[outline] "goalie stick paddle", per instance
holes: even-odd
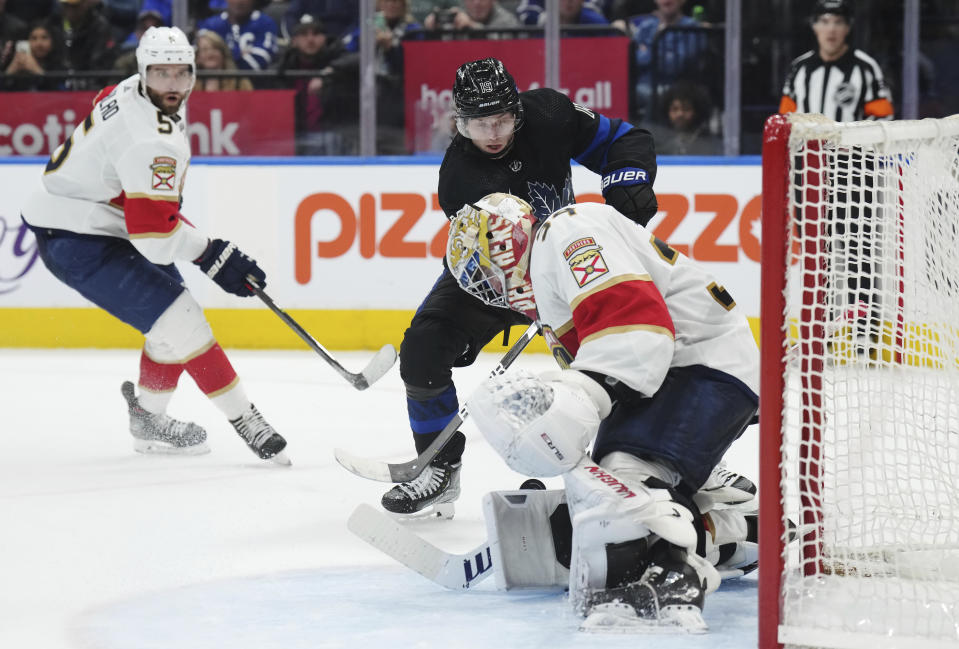
[[[407,567],[437,584],[451,590],[467,590],[493,573],[490,545],[486,541],[465,554],[446,553],[382,512],[367,504],[359,504],[348,519],[347,527],[355,535]]]
[[[390,463],[358,457],[342,449],[334,449],[335,459],[346,469],[358,476],[383,482],[403,483],[415,479],[436,456],[453,436],[468,415],[466,405],[462,404],[458,412],[428,447],[414,459],[403,463]],[[513,362],[539,331],[539,324],[534,321],[508,351],[489,375],[494,377],[503,373]]]
[[[393,345],[388,344],[383,346],[374,356],[364,369],[357,373],[352,373],[345,368],[320,344],[288,314],[277,306],[274,302],[258,285],[252,276],[247,276],[247,280],[254,293],[286,324],[311,348],[315,351],[344,378],[358,390],[364,390],[384,376],[395,363],[397,358],[397,352]]]

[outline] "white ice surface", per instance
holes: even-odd
[[[508,594],[495,591],[492,578],[467,593],[445,591],[351,536],[344,522],[358,502],[377,504],[387,485],[357,478],[335,464],[332,451],[338,445],[362,455],[398,461],[413,457],[402,387],[397,367],[368,391],[355,391],[312,352],[228,351],[255,405],[288,440],[292,469],[256,460],[220,414],[184,375],[170,413],[206,426],[212,453],[197,457],[148,457],[133,452],[119,383],[136,377],[139,353],[133,350],[0,350],[0,649],[268,649],[480,647],[511,648],[624,647],[738,649],[756,646],[756,581],[751,578],[727,583],[706,602],[705,617],[712,630],[706,636],[599,636],[580,633],[563,595],[551,593]],[[416,530],[444,549],[463,553],[485,538],[480,499],[488,490],[517,488],[522,478],[504,466],[470,425],[464,461],[463,488],[455,520],[420,522]],[[757,439],[751,428],[727,455],[731,467],[756,478]],[[461,396],[482,379],[499,358],[486,353],[471,367],[454,371]],[[346,367],[358,372],[372,352],[334,352]],[[523,355],[516,364],[535,371],[553,366],[547,355]]]

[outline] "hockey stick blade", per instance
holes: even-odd
[[[457,413],[428,447],[414,459],[404,463],[388,463],[378,460],[358,457],[342,449],[334,449],[334,455],[338,463],[351,472],[361,477],[384,482],[402,483],[415,479],[436,456],[457,431],[469,414],[464,403]],[[490,374],[490,378],[504,373],[539,331],[539,324],[534,322],[511,347]]]
[[[400,563],[437,584],[451,590],[467,590],[493,573],[490,545],[486,541],[465,554],[447,553],[414,533],[384,513],[367,504],[359,504],[348,519],[347,526],[352,533]]]
[[[265,304],[311,348],[319,355],[357,390],[364,390],[384,376],[395,363],[398,356],[394,346],[389,344],[383,346],[360,373],[352,373],[342,366],[333,356],[287,313],[276,305],[274,301],[263,290],[252,276],[247,276],[247,280],[254,293]]]

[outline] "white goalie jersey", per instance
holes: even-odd
[[[725,289],[704,270],[654,236],[651,231],[631,221],[607,205],[582,202],[557,211],[537,231],[530,262],[530,277],[545,338],[559,364],[582,370],[592,370],[615,378],[648,397],[658,390],[670,367],[701,365],[733,375],[758,395],[759,353],[745,316]]]
[[[30,225],[83,233],[129,238],[141,253],[154,263],[167,264],[176,259],[193,259],[202,254],[207,242],[179,213],[179,205],[190,156],[184,105],[175,116],[163,114],[140,90],[139,75],[134,75],[98,96],[90,113],[67,140],[54,151],[43,173],[42,186],[30,196],[22,209],[23,217]]]

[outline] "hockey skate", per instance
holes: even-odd
[[[587,603],[586,618],[580,630],[596,633],[681,633],[700,634],[709,630],[701,614],[708,586],[695,567],[683,560],[684,553],[673,547],[658,551],[656,557],[639,580],[625,586],[596,591],[591,594]]]
[[[139,453],[150,454],[183,455],[198,455],[208,453],[210,449],[206,444],[207,434],[203,428],[191,422],[180,421],[162,413],[151,413],[141,407],[135,394],[134,383],[125,380],[121,387],[121,392],[127,403],[130,419],[130,432],[134,439],[134,450]]]
[[[757,492],[756,485],[747,477],[727,469],[724,462],[720,462],[712,471],[706,481],[694,496],[695,501],[702,511],[707,511],[716,505],[736,505],[750,501],[754,498]]]
[[[460,496],[460,480],[461,462],[451,463],[444,459],[436,459],[422,473],[413,480],[398,484],[383,495],[381,502],[384,509],[402,519],[437,517],[452,519],[455,513],[454,502]]]
[[[278,464],[289,466],[291,462],[283,451],[287,444],[284,438],[273,429],[252,403],[248,410],[240,417],[230,422],[240,436],[246,443],[250,449],[262,459],[270,460]]]

